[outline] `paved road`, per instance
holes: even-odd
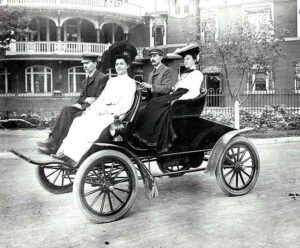
[[[60,247],[123,247],[164,247],[230,247],[234,248],[247,247],[270,247],[287,248],[300,246],[300,197],[292,196],[300,193],[300,143],[286,143],[288,144],[257,145],[261,160],[261,171],[259,179],[253,191],[242,197],[228,197],[222,193],[214,177],[209,176],[200,172],[191,174],[178,178],[158,180],[159,198],[149,200],[144,197],[142,184],[140,182],[138,196],[132,208],[126,217],[116,222],[100,225],[93,224],[84,219],[79,210],[75,207],[72,194],[53,195],[43,190],[39,185],[34,174],[34,166],[29,164],[22,160],[8,156],[0,156],[0,247],[41,247],[45,248]],[[40,139],[40,135],[32,136],[30,142]]]

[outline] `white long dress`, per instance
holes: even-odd
[[[78,162],[83,155],[89,150],[92,145],[92,142],[96,141],[104,129],[113,122],[115,115],[119,115],[121,119],[131,107],[133,103],[136,89],[135,81],[126,74],[109,79],[105,88],[99,98],[84,112],[82,116],[75,118],[69,130],[68,134],[57,152],[57,154],[63,153],[75,161]]]
[[[181,78],[179,80],[175,86],[174,91],[179,88],[183,88],[188,89],[188,92],[182,95],[179,99],[183,100],[186,99],[192,99],[198,96],[200,92],[200,88],[203,80],[203,74],[199,70],[195,70],[191,72],[186,74],[182,74]]]

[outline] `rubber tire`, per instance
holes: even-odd
[[[259,155],[253,143],[248,139],[244,137],[240,136],[236,136],[227,144],[225,146],[223,150],[220,155],[216,169],[216,177],[220,187],[224,193],[230,196],[238,196],[246,194],[251,191],[251,190],[255,185],[257,181],[259,175],[260,165]],[[225,180],[223,177],[222,168],[224,157],[229,149],[237,143],[241,143],[241,144],[246,146],[251,152],[253,156],[255,170],[250,182],[248,186],[245,188],[241,190],[234,190],[228,187],[228,186],[224,180]]]
[[[73,188],[73,183],[67,186],[58,186],[51,183],[47,178],[43,167],[38,165],[38,166],[35,167],[35,171],[37,179],[40,185],[47,191],[53,194],[62,194],[72,192]]]
[[[103,150],[93,154],[86,159],[82,164],[77,172],[75,177],[73,189],[73,193],[76,205],[77,205],[85,217],[92,222],[98,224],[112,222],[117,220],[125,216],[132,206],[136,197],[138,190],[138,179],[136,170],[131,160],[127,156],[122,153],[118,151],[112,150]],[[108,216],[104,217],[97,215],[92,212],[85,206],[83,197],[81,194],[81,190],[84,185],[84,180],[86,173],[88,173],[90,167],[93,166],[94,162],[104,157],[108,157],[109,156],[114,157],[122,161],[128,168],[132,178],[133,182],[132,188],[132,192],[129,198],[124,207],[118,212],[113,215]]]

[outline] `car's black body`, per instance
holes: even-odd
[[[78,204],[87,218],[96,223],[110,222],[119,219],[127,213],[133,204],[137,191],[137,180],[142,179],[150,197],[158,196],[154,177],[171,176],[180,176],[186,173],[201,171],[216,175],[220,187],[227,195],[242,195],[248,193],[254,186],[257,180],[259,172],[259,156],[253,144],[247,139],[239,135],[245,130],[238,130],[200,117],[205,103],[205,93],[192,100],[178,100],[171,103],[172,121],[176,133],[178,137],[168,153],[160,154],[154,149],[146,149],[131,143],[132,126],[141,100],[141,93],[137,91],[136,98],[132,108],[122,121],[116,120],[112,127],[115,133],[114,141],[107,143],[95,143],[96,151],[86,156],[74,167],[62,161],[57,160],[50,157],[42,162],[32,159],[18,151],[12,150],[13,153],[29,162],[37,165],[37,177],[41,185],[51,193],[63,193],[73,191]],[[150,161],[156,161],[158,166],[163,173],[158,175],[153,175],[145,164]],[[203,167],[203,161],[207,161],[207,165]]]

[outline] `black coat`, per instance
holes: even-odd
[[[81,104],[84,110],[85,109],[89,106],[89,104],[84,102],[87,97],[95,97],[95,98],[99,97],[105,87],[108,80],[108,76],[99,71],[96,71],[92,77],[84,79],[82,82],[83,87],[80,93],[79,100],[78,98],[77,103]]]
[[[70,127],[74,119],[75,118],[81,115],[84,111],[90,104],[83,102],[88,97],[99,97],[105,87],[108,80],[108,76],[98,71],[96,71],[92,77],[87,79],[83,80],[83,88],[77,101],[77,103],[81,104],[82,110],[74,106],[66,106],[62,109],[54,126],[50,135],[53,137],[57,149],[60,146],[63,140],[67,135]]]

